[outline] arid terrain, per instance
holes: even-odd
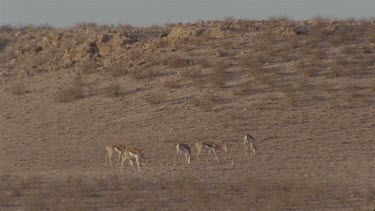
[[[47,25],[18,27],[4,25],[0,28],[0,210],[291,210],[375,210],[375,20],[333,20],[320,18],[304,21],[295,21],[284,18],[272,18],[264,21],[242,20],[227,18],[219,21],[203,21],[187,24],[169,24],[142,28],[127,25],[107,26],[85,23],[69,28],[54,28]],[[112,169],[105,162],[105,147],[113,143],[120,143],[141,149],[146,159],[146,165],[140,173],[126,162],[124,174],[118,174],[118,168]],[[212,157],[205,163],[207,152],[202,152],[200,162],[195,158],[195,142],[210,141],[228,144],[228,152],[217,151],[219,163]],[[194,153],[190,165],[185,164],[182,157],[175,161],[176,143],[187,143]],[[248,133],[255,137],[256,155],[244,151],[243,136]]]

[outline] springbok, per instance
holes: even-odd
[[[108,161],[110,165],[112,169],[113,168],[112,161],[112,157],[114,152],[118,154],[118,157],[116,165],[117,167],[120,160],[122,154],[124,150],[125,152],[126,146],[122,144],[110,144],[105,147],[107,154],[105,158],[106,162],[106,166],[108,166]]]
[[[136,161],[139,172],[141,172],[140,166],[139,163],[140,161],[142,165],[145,166],[145,159],[143,154],[140,149],[138,149],[134,147],[126,147],[125,151],[122,154],[122,158],[120,168],[120,173],[121,173],[123,168],[124,162],[128,159],[129,159],[130,165],[133,166],[133,162],[134,160]]]
[[[177,156],[179,156],[183,154],[184,154],[185,158],[186,162],[187,160],[187,165],[191,164],[190,163],[191,155],[191,151],[190,147],[186,144],[178,144],[177,143],[176,148],[175,163],[177,160]]]
[[[254,155],[256,152],[256,147],[254,141],[255,143],[255,139],[250,134],[246,134],[243,139],[245,151],[245,154],[248,155],[248,145],[250,145],[250,147]]]
[[[196,155],[196,156],[199,162],[199,154],[201,153],[202,149],[203,148],[207,150],[208,150],[208,155],[206,161],[207,163],[211,152],[211,151],[213,152],[218,163],[219,161],[217,155],[215,151],[216,150],[222,150],[226,152],[228,152],[228,149],[227,144],[219,144],[211,142],[197,142],[196,145],[197,150]]]

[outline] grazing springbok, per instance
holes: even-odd
[[[143,154],[140,149],[138,149],[134,147],[126,147],[125,151],[122,153],[122,157],[120,169],[120,173],[121,173],[123,168],[124,162],[128,159],[129,159],[130,165],[133,166],[133,161],[135,160],[137,164],[138,169],[141,173],[141,171],[139,163],[140,161],[142,165],[145,166],[145,159]]]
[[[255,139],[250,134],[246,134],[244,137],[243,142],[244,142],[245,154],[248,155],[248,147],[250,144],[250,147],[254,155],[256,152],[256,147],[254,141],[255,143]]]
[[[213,152],[218,163],[219,161],[217,155],[215,151],[218,150],[222,150],[226,152],[228,152],[228,149],[227,144],[219,144],[211,142],[197,142],[196,145],[197,150],[196,155],[196,156],[199,162],[199,154],[201,153],[202,149],[204,149],[208,150],[208,155],[206,161],[207,163],[209,158],[211,152]]]
[[[118,157],[116,165],[117,167],[119,162],[122,154],[125,151],[126,147],[126,146],[122,144],[111,144],[107,146],[106,145],[105,149],[107,153],[106,157],[105,158],[106,162],[106,166],[108,166],[108,162],[110,164],[111,168],[113,168],[112,161],[112,157],[114,152],[118,154]]]
[[[176,148],[175,163],[177,160],[177,156],[179,156],[183,154],[184,154],[185,158],[186,162],[187,160],[187,165],[191,164],[190,163],[191,155],[191,151],[190,147],[186,144],[178,144],[177,143]]]

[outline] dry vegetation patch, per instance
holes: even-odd
[[[21,95],[25,94],[29,92],[24,82],[20,81],[18,81],[13,83],[12,83],[9,88],[9,91],[13,94],[17,95]]]
[[[174,54],[164,59],[163,63],[165,64],[163,65],[167,65],[174,68],[178,68],[186,66],[190,64],[190,60],[186,58],[181,55],[177,54]]]
[[[149,104],[154,105],[159,105],[165,102],[166,102],[167,98],[167,96],[165,94],[161,93],[153,93],[146,97],[146,100]]]
[[[58,102],[66,103],[78,100],[83,98],[84,96],[84,91],[82,86],[76,85],[74,85],[67,88],[65,88],[56,92],[55,96],[55,100]]]
[[[107,96],[110,97],[117,97],[122,95],[122,89],[119,83],[115,82],[113,82],[109,84],[103,88],[102,93]]]

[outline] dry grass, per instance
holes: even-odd
[[[197,85],[198,86],[205,86],[207,82],[207,75],[206,75],[201,71],[203,70],[197,69],[191,69],[189,68],[181,73],[181,76],[191,81]]]
[[[67,197],[78,198],[86,198],[95,195],[96,190],[95,187],[81,177],[77,176],[69,176],[65,182],[64,189],[65,194]]]
[[[348,189],[340,188],[332,192],[321,183],[303,178],[289,178],[283,177],[276,179],[266,180],[254,175],[249,175],[235,182],[225,182],[211,185],[198,181],[193,175],[171,180],[163,177],[158,177],[154,183],[140,178],[127,178],[115,176],[102,177],[92,184],[80,176],[70,176],[64,181],[55,181],[45,182],[44,189],[36,189],[30,186],[21,190],[28,193],[21,197],[9,195],[3,188],[0,192],[0,207],[5,207],[13,209],[40,210],[89,210],[98,206],[113,209],[151,209],[164,207],[165,209],[218,210],[224,209],[245,210],[304,210],[306,206],[313,207],[317,205],[320,209],[323,205],[319,205],[328,197],[332,197],[343,207],[348,206],[352,207],[359,206],[346,196],[350,194],[363,195],[365,202],[369,206],[373,205],[375,189],[371,186],[362,193],[354,193]]]
[[[55,99],[57,102],[66,103],[78,100],[83,98],[84,96],[83,88],[82,86],[74,85],[73,86],[60,90],[55,94]]]
[[[174,79],[168,79],[163,82],[163,86],[170,89],[176,89],[182,87],[181,81]]]
[[[365,192],[364,198],[367,203],[371,206],[375,206],[375,187],[373,186],[369,186]]]
[[[209,58],[207,57],[201,57],[197,59],[196,62],[198,65],[204,68],[208,68],[212,66],[213,65]]]
[[[193,98],[192,100],[192,104],[197,107],[201,109],[206,112],[210,112],[213,111],[215,104],[214,100],[208,96],[204,96],[206,97],[197,98]]]
[[[190,60],[186,58],[185,59],[182,55],[175,54],[171,55],[163,60],[163,64],[171,67],[176,68],[184,67],[190,64]]]
[[[146,100],[149,104],[154,105],[158,105],[162,104],[167,101],[165,100],[167,99],[166,95],[159,93],[154,93],[152,94],[147,97],[146,96]]]
[[[236,96],[246,95],[252,93],[252,91],[256,90],[255,86],[254,85],[253,81],[249,80],[247,81],[241,82],[241,83],[237,85],[237,86],[233,91],[232,89],[232,93]]]
[[[97,65],[95,61],[91,60],[87,60],[85,61],[80,61],[76,66],[81,73],[86,74],[96,73],[97,71],[98,66]]]
[[[103,94],[109,97],[117,97],[122,95],[122,89],[119,83],[114,82],[104,87],[102,91]]]
[[[226,84],[226,71],[228,67],[228,66],[226,63],[222,62],[218,62],[215,66],[212,71],[208,76],[207,78],[208,82],[212,84],[215,87],[220,88],[224,88]]]
[[[47,208],[47,204],[45,200],[45,196],[38,192],[34,192],[25,196],[24,199],[23,203],[26,210],[34,211],[38,211],[43,210]]]
[[[16,81],[18,82],[15,82],[9,87],[9,91],[13,94],[17,95],[21,95],[25,94],[29,92],[24,82],[20,81]]]
[[[140,69],[130,72],[131,77],[137,80],[145,80],[150,79],[150,80],[154,79],[161,74],[155,69],[151,68],[147,68],[145,69]]]
[[[128,74],[129,72],[127,66],[123,63],[118,63],[120,64],[115,64],[111,65],[111,66],[108,71],[109,71],[112,76],[117,77],[123,76]]]
[[[298,105],[298,98],[296,94],[296,91],[289,85],[282,85],[277,88],[281,91],[281,92],[285,94],[285,98],[287,103],[291,106],[293,106],[293,107]]]
[[[354,31],[349,31],[351,32],[337,32],[331,36],[330,42],[335,46],[340,45],[346,42],[351,42],[356,40],[359,36],[359,34],[358,33]]]

